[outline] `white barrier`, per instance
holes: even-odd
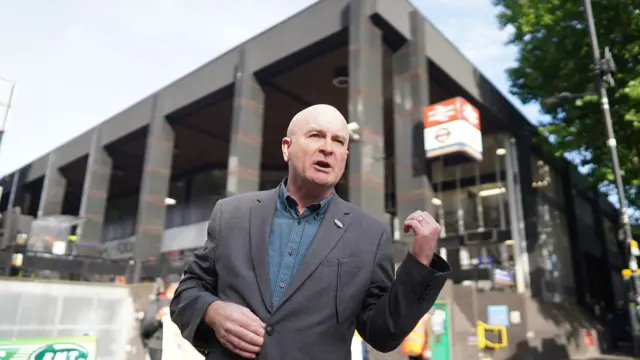
[[[83,336],[94,336],[97,340],[97,358],[101,360],[121,360],[130,358],[130,338],[138,336],[136,321],[133,315],[135,311],[128,286],[106,284],[24,281],[2,280],[0,282],[0,340],[10,341],[33,338],[63,338]]]

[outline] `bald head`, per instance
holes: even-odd
[[[339,181],[344,171],[348,153],[349,132],[345,118],[335,107],[323,104],[307,107],[293,117],[287,130],[287,135],[282,141],[282,150],[284,159],[289,165],[289,182],[287,187],[290,192],[313,194],[326,196]]]
[[[323,104],[317,104],[304,109],[295,115],[290,122],[287,132],[287,137],[291,137],[298,133],[303,132],[311,125],[320,126],[328,126],[336,130],[341,132],[348,137],[349,131],[348,132],[347,122],[343,115],[334,106]]]

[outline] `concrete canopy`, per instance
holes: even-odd
[[[345,28],[344,13],[349,1],[344,0],[318,2],[195,70],[189,74],[147,97],[97,126],[103,132],[103,145],[107,146],[118,139],[147,125],[150,119],[152,96],[162,96],[163,112],[169,117],[196,102],[232,84],[239,49],[243,47],[250,54],[248,68],[257,72],[296,53],[301,49],[335,35]],[[431,61],[446,73],[475,102],[482,104],[496,114],[521,124],[527,123],[523,116],[512,106],[436,28],[425,19],[425,37],[427,53]],[[400,0],[391,2],[383,0],[371,0],[368,8],[375,22],[385,30],[385,36],[410,38],[409,13],[415,9],[408,1]],[[63,166],[87,154],[92,133],[96,129],[91,129],[54,150],[58,154],[59,164]],[[45,174],[48,153],[31,163],[26,181],[30,182]]]
[[[159,97],[163,112],[169,121],[173,119],[188,125],[190,113],[207,105],[218,104],[218,112],[228,112],[231,108],[223,102],[232,96],[235,70],[241,50],[247,53],[246,71],[253,71],[258,79],[271,78],[304,62],[308,62],[318,55],[326,53],[328,48],[337,48],[340,43],[347,43],[347,15],[349,0],[321,0],[289,18],[232,49],[129,107],[116,115],[19,169],[22,173],[20,183],[34,185],[44,176],[50,154],[55,152],[57,165],[66,173],[83,174],[84,165],[95,132],[100,131],[102,144],[116,159],[119,152],[122,158],[134,155],[120,171],[118,163],[114,164],[114,176],[129,171],[140,172],[144,150],[144,139],[153,114],[153,97]],[[513,133],[525,138],[536,130],[513,105],[496,89],[450,41],[424,17],[425,48],[431,75],[437,85],[446,85],[448,92],[463,96],[479,108],[484,118],[491,117]],[[383,32],[386,45],[395,51],[411,37],[409,14],[417,9],[407,0],[362,0],[367,2],[367,11],[373,21]],[[177,157],[187,158],[196,151],[195,147],[189,151],[179,143],[191,142],[195,136],[211,142],[212,136],[195,135],[198,129],[193,127],[176,135]],[[568,169],[574,182],[581,185],[583,178],[566,160],[537,153],[556,169]],[[287,87],[292,81],[283,76],[269,85],[282,94],[282,87]],[[0,183],[6,196],[10,190],[14,176],[4,176]],[[339,106],[347,97],[324,100]],[[607,212],[614,216],[616,210],[605,200]],[[174,159],[174,164],[190,168],[179,159]],[[137,183],[122,184],[122,188],[133,188]],[[337,50],[333,60],[346,55]],[[309,95],[305,100],[312,103],[317,99]],[[263,159],[270,157],[263,153]],[[181,172],[174,167],[173,171]]]

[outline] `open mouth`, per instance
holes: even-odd
[[[322,160],[319,160],[314,162],[314,165],[323,169],[330,169],[331,167],[330,163],[326,161]]]

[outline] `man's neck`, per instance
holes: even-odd
[[[312,189],[308,186],[306,186],[297,182],[290,177],[289,177],[287,181],[286,189],[290,196],[298,202],[299,209],[303,209],[312,204],[318,203],[322,200],[330,196],[333,191],[333,188],[324,189],[320,188]]]

